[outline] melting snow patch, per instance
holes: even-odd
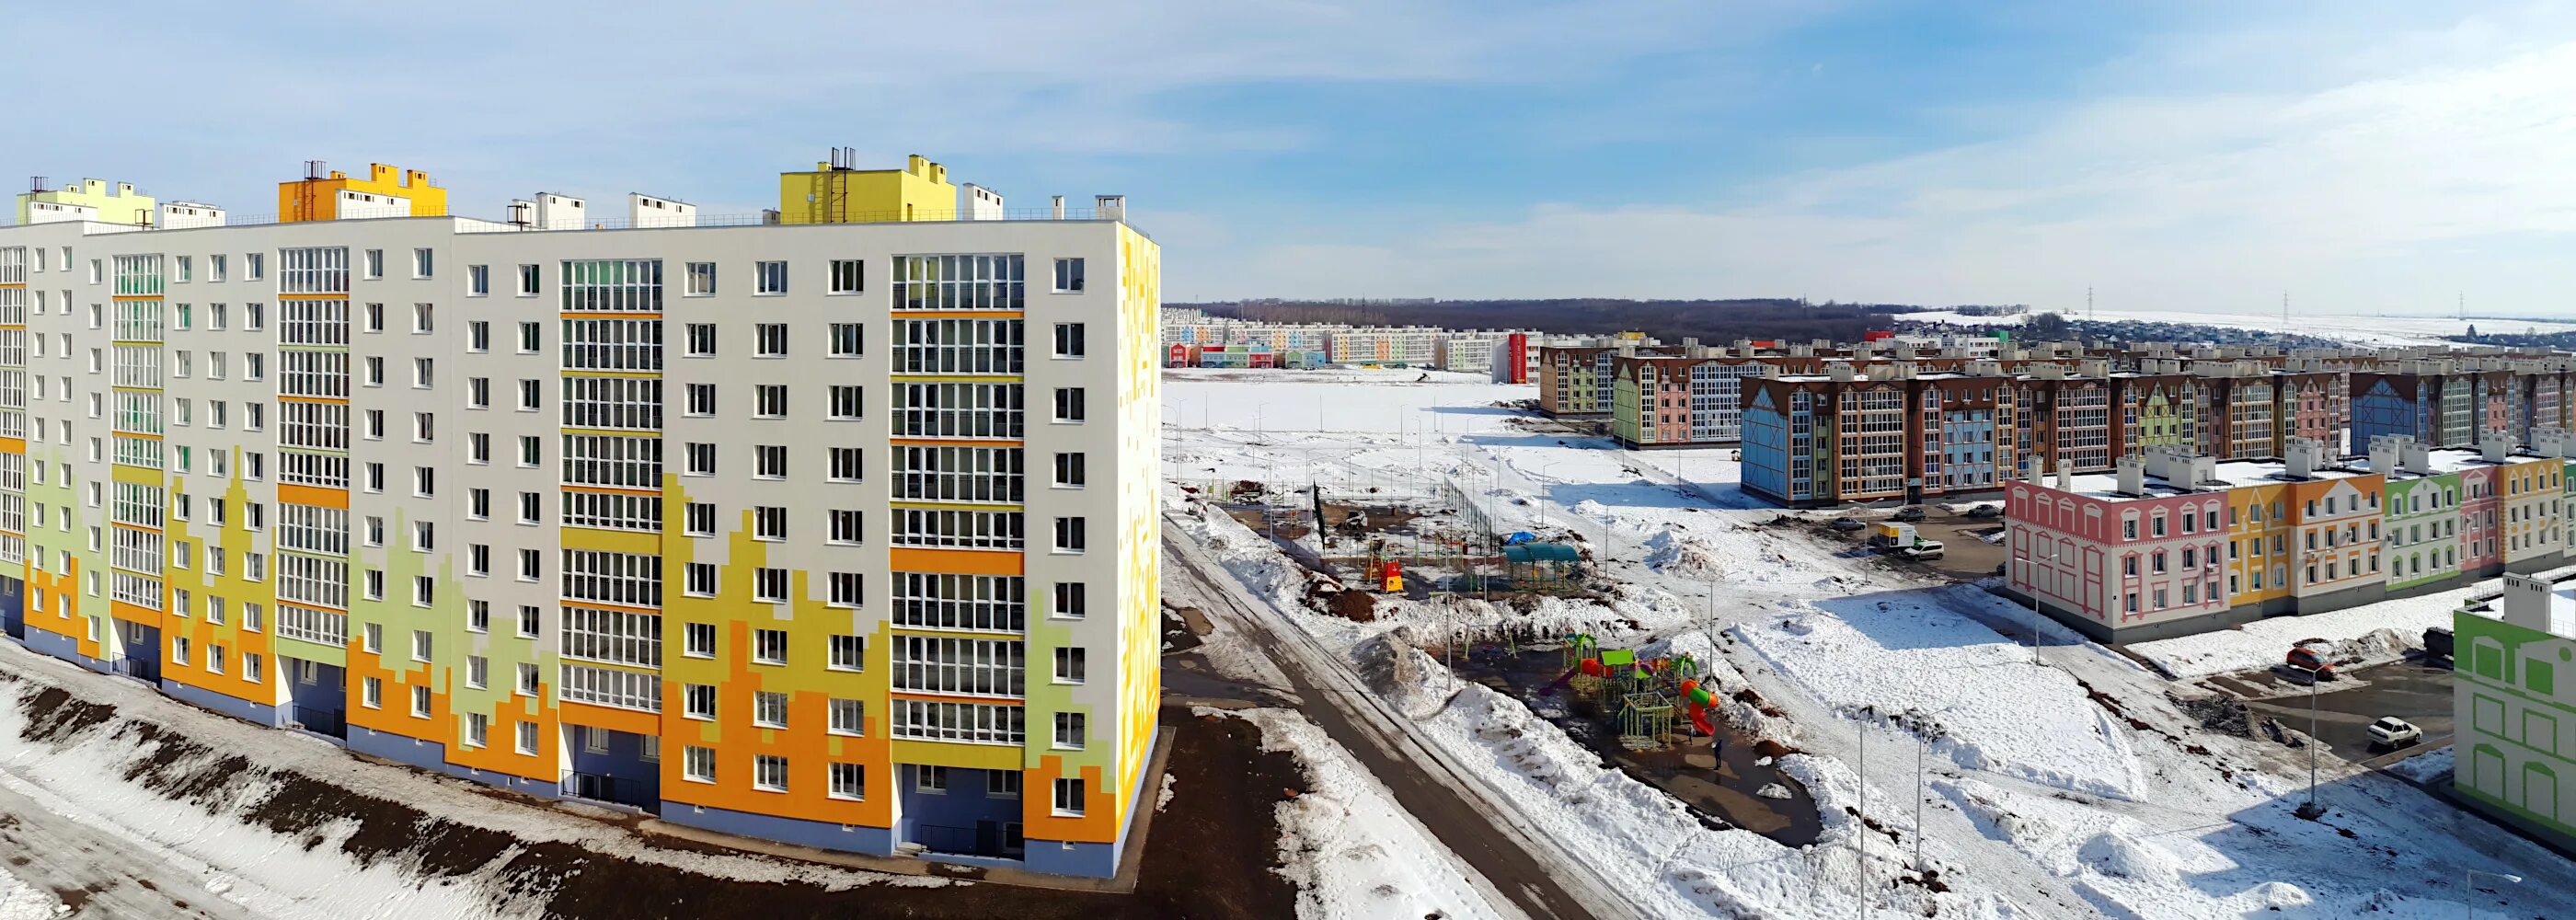
[[[1293,710],[1266,708],[1233,711],[1199,708],[1196,713],[1244,718],[1262,729],[1264,750],[1293,752],[1308,780],[1306,788],[1277,806],[1283,834],[1281,844],[1282,872],[1298,884],[1301,918],[1386,917],[1500,918],[1512,915],[1489,904],[1471,869],[1395,804],[1386,789],[1316,725]]]

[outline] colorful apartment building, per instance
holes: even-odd
[[[2006,497],[2008,584],[2014,593],[2097,640],[2109,642],[2139,641],[2211,630],[2274,615],[2313,613],[2448,588],[2508,570],[2533,571],[2558,565],[2565,557],[2564,456],[2508,452],[2501,438],[2478,450],[2429,450],[2399,438],[2381,437],[2369,456],[2336,461],[2317,440],[2293,439],[2283,460],[2217,460],[2170,447],[2118,460],[2111,475],[2063,471],[2012,482]]]
[[[2488,608],[2462,608],[2453,614],[2454,661],[2453,795],[2488,815],[2563,849],[2576,845],[2576,748],[2576,676],[2564,684],[2556,679],[2557,669],[2576,661],[2576,590],[2518,574],[2507,574],[2501,596]]]
[[[1625,445],[1632,448],[1713,446],[1738,443],[1742,436],[1743,381],[1768,375],[1822,373],[1823,361],[1812,357],[1756,356],[1751,348],[1712,348],[1685,341],[1682,355],[1647,354],[1614,356],[1610,365],[1611,433]]]
[[[2568,362],[2561,358],[2542,359],[2497,357],[2405,358],[2375,369],[2352,371],[2350,385],[2353,437],[2360,442],[2381,435],[2402,435],[2433,446],[2463,446],[2473,444],[2488,431],[2502,428],[2517,444],[2531,444],[2536,430],[2569,428]]]
[[[0,227],[0,566],[0,605],[23,604],[9,624],[28,647],[251,721],[336,737],[353,750],[528,793],[621,802],[681,824],[832,849],[941,858],[1101,877],[1115,873],[1145,797],[1158,728],[1156,244],[1118,219],[848,221],[597,230],[430,215],[354,219],[346,192],[308,179],[281,183],[280,199],[319,209],[283,223],[148,230],[79,220]],[[408,207],[443,209],[413,172]]]
[[[1825,365],[1826,374],[1746,378],[1742,426],[1742,489],[1773,501],[1800,506],[1893,500],[1915,502],[1939,496],[1992,493],[2017,464],[2015,448],[2003,435],[2011,430],[2015,395],[2011,380],[1992,362],[1973,362],[1965,373],[1919,373],[1910,361],[1859,366],[1836,362]]]

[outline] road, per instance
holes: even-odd
[[[1247,602],[1233,579],[1199,557],[1197,544],[1175,523],[1164,527],[1165,578],[1178,577],[1195,585],[1220,629],[1239,629],[1245,640],[1280,668],[1308,716],[1385,785],[1398,804],[1491,884],[1495,891],[1530,918],[1583,918],[1626,915],[1624,903],[1583,870],[1566,871],[1581,863],[1560,851],[1541,856],[1531,850],[1544,845],[1474,793],[1476,780],[1452,772],[1429,748],[1409,735],[1347,669],[1319,663],[1331,661],[1318,644],[1265,605]]]
[[[2316,701],[2318,733],[2336,755],[2358,764],[2391,753],[2390,749],[2375,746],[2367,736],[2366,727],[2381,716],[2395,716],[2415,724],[2425,732],[2424,750],[2441,745],[2453,730],[2453,701],[2450,669],[2407,661],[2354,669],[2345,673],[2365,683],[2339,689],[2333,681],[2322,685]],[[2254,675],[2231,675],[2271,692],[2289,694],[2248,701],[2248,707],[2260,716],[2276,717],[2287,727],[2306,732],[2311,717],[2308,695],[2269,673]]]

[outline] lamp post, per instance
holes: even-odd
[[[2468,902],[2475,896],[2474,878],[2481,875],[2503,880],[2509,883],[2518,884],[2523,881],[2523,877],[2511,874],[2480,871],[2467,868],[2464,872],[2464,916],[2474,920],[2474,906]]]
[[[2318,736],[2318,685],[2322,668],[2307,668],[2291,664],[2292,669],[2307,673],[2311,704],[2311,724],[2308,741],[2311,752],[2309,793],[2305,804],[2299,810],[2303,817],[2312,817],[2319,813],[2316,798],[2318,763],[2318,748],[2323,742]]]
[[[1545,496],[1544,491],[1534,503],[1538,510],[1538,523],[1542,529],[1545,525]],[[1541,464],[1539,468],[1540,476],[1544,477],[1548,476],[1553,467],[1564,461],[1558,460]]]

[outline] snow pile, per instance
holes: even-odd
[[[2384,771],[2419,784],[2429,784],[2438,781],[2447,782],[2455,766],[2454,747],[2446,746],[2410,757],[2385,766]]]
[[[2325,639],[2331,649],[2330,659],[2339,662],[2357,658],[2362,663],[2393,661],[2421,645],[2422,634],[2427,628],[2451,626],[2453,613],[2475,588],[2464,588],[2416,597],[2394,600],[2311,615],[2260,619],[2231,629],[2127,645],[2126,649],[2174,677],[2186,679],[2278,665],[2291,646],[2313,638]]]
[[[1416,719],[1428,718],[1446,705],[1465,684],[1452,673],[1414,645],[1415,632],[1409,627],[1398,627],[1362,641],[1350,652],[1357,671],[1374,692],[1387,697],[1405,717]]]
[[[1924,736],[1934,751],[1966,769],[1992,771],[2070,790],[2125,799],[2137,796],[2143,781],[2129,731],[2061,670],[2032,666],[2028,650],[1942,604],[1954,592],[1982,593],[1968,586],[1874,594],[1819,604],[1801,602],[1793,612],[1732,628],[1728,631],[1805,692],[1848,716],[1886,720]]]
[[[1510,911],[1492,906],[1472,870],[1398,806],[1384,787],[1312,722],[1293,710],[1265,708],[1234,711],[1200,708],[1195,713],[1243,718],[1261,728],[1264,750],[1293,752],[1308,779],[1306,787],[1276,807],[1283,830],[1280,871],[1299,885],[1300,918],[1442,917],[1467,919],[1512,917]]]
[[[1667,530],[1651,537],[1647,542],[1646,564],[1655,571],[1673,576],[1705,580],[1723,578],[1732,563],[1721,559],[1707,547],[1697,542],[1681,539],[1673,531]]]

